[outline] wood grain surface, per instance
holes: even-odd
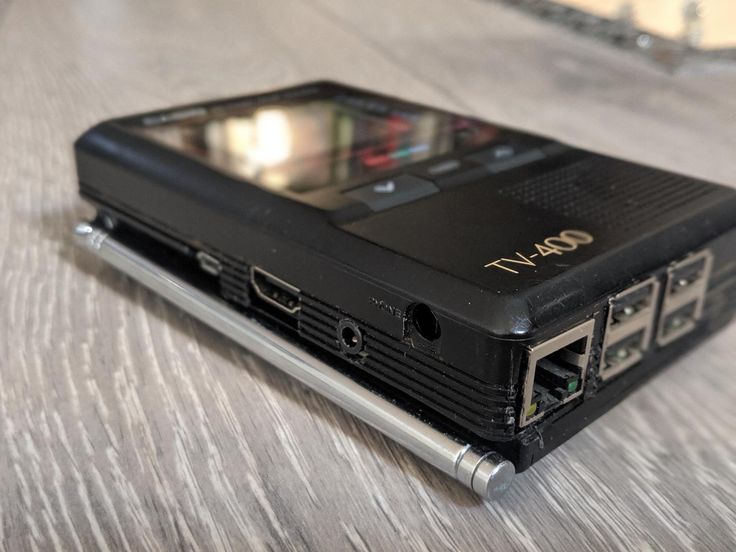
[[[263,90],[318,77],[334,78],[547,134],[592,149],[726,183],[736,183],[736,73],[668,75],[643,59],[569,35],[501,5],[473,0],[298,1],[0,0],[0,550],[526,550],[728,550],[736,550],[736,326],[730,326],[518,478],[504,500],[488,505],[363,424],[73,246],[68,236],[74,223],[92,212],[77,197],[71,146],[76,136],[100,119],[180,103]]]

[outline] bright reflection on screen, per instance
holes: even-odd
[[[353,96],[344,98],[310,99],[287,105],[268,105],[249,109],[225,106],[210,109],[208,115],[139,128],[144,134],[157,141],[201,159],[218,168],[261,186],[276,191],[302,192],[342,183],[358,177],[369,177],[458,149],[487,144],[496,138],[498,131],[496,127],[471,119],[417,107],[399,109],[371,98]]]
[[[222,120],[208,121],[204,126],[204,139],[215,155],[228,165],[231,170],[246,177],[255,178],[262,172],[267,185],[275,189],[286,187],[289,182],[277,172],[268,171],[273,167],[283,163],[292,156],[293,139],[289,118],[282,109],[262,109],[257,111],[250,117],[232,117]],[[219,150],[220,156],[214,153]]]

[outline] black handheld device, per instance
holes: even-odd
[[[81,195],[97,206],[99,219],[119,238],[154,258],[174,262],[205,290],[339,368],[345,374],[441,429],[493,447],[523,470],[603,413],[668,362],[727,323],[736,311],[736,192],[730,188],[600,155],[497,125],[330,82],[317,82],[268,93],[196,104],[107,121],[86,132],[75,145]]]

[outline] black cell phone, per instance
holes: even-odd
[[[727,323],[736,311],[736,191],[721,186],[612,158],[483,121],[329,82],[316,82],[268,93],[196,104],[107,121],[86,132],[75,145],[81,195],[97,207],[100,221],[119,237],[156,258],[175,259],[205,289],[361,383],[425,419],[431,425],[494,448],[523,470],[603,413],[667,363]]]

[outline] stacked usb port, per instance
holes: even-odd
[[[669,267],[664,297],[660,317],[657,338],[658,344],[664,346],[681,337],[695,328],[697,321],[701,318],[712,264],[712,255],[707,249],[698,253],[693,254]]]
[[[599,374],[604,380],[619,374],[637,364],[650,346],[654,329],[658,294],[660,287],[656,278],[652,277],[628,288],[610,299],[600,363]]]

